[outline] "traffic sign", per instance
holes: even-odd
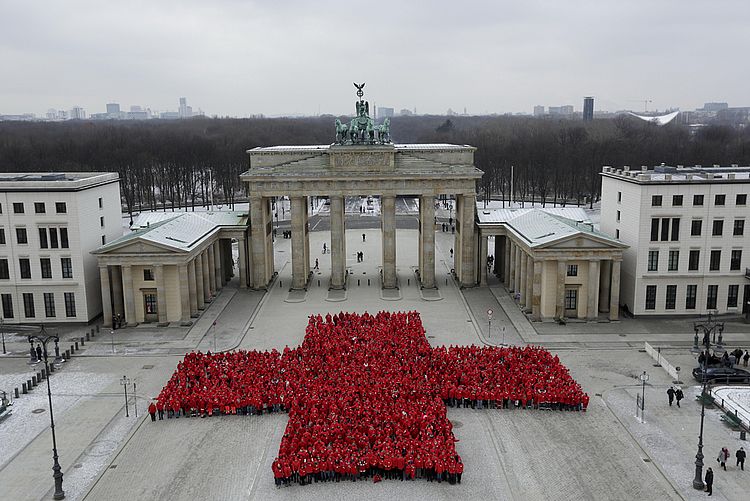
[[[493,313],[493,310],[492,309],[488,309],[487,311],[487,315],[490,317],[492,317]]]

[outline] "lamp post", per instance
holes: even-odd
[[[2,342],[3,354],[7,354],[5,340],[4,334],[5,336],[4,327],[4,318],[1,314],[0,317],[0,331],[2,334]]]
[[[649,380],[649,376],[645,371],[638,377],[642,382],[642,386],[641,409],[641,422],[644,423],[645,396],[645,383]]]
[[[125,403],[126,417],[129,417],[128,402],[127,391],[127,387],[130,383],[130,379],[126,376],[124,375],[120,380],[120,384],[124,387]]]
[[[40,343],[43,347],[43,355],[45,365],[48,395],[52,440],[53,446],[53,474],[55,489],[52,499],[60,500],[65,498],[65,494],[62,488],[63,478],[63,474],[58,459],[58,454],[56,444],[56,439],[50,383],[47,343],[51,340],[56,343],[59,341],[59,337],[55,335],[48,335],[43,325],[41,325],[39,335],[29,336],[29,341],[32,346],[34,341]]]
[[[114,338],[114,329],[111,329],[110,333],[111,335],[111,347],[113,355],[115,353]]]

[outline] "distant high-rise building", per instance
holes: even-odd
[[[535,105],[533,109],[533,115],[537,117],[542,116],[545,114],[545,107],[541,105]]]
[[[400,115],[403,116],[411,116],[414,114],[411,110],[407,109],[404,109],[400,110]]]
[[[378,107],[377,110],[377,114],[378,118],[387,118],[385,117],[392,118],[394,115],[394,108],[390,107]]]
[[[703,111],[710,112],[717,112],[728,109],[728,103],[724,102],[711,102],[704,104]]]
[[[584,97],[583,116],[583,121],[592,121],[594,114],[594,97]]]
[[[107,103],[106,106],[106,110],[107,114],[119,114],[120,112],[120,107],[119,103]]]
[[[565,105],[561,106],[552,106],[548,107],[550,115],[572,115],[574,112],[574,107],[571,105]]]
[[[179,108],[178,113],[180,118],[188,118],[192,116],[192,107],[188,106],[185,97],[181,97],[179,100]]]
[[[49,120],[56,120],[57,118],[57,112],[55,109],[49,108],[46,114],[46,118]]]
[[[86,113],[85,111],[82,107],[76,106],[71,109],[70,114],[70,116],[69,114],[70,119],[76,119],[81,120],[86,118]]]

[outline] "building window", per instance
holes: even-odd
[[[721,250],[711,250],[710,254],[710,258],[709,271],[718,271],[720,268]]]
[[[47,229],[45,228],[39,228],[39,238],[40,244],[39,244],[41,249],[47,249],[48,247]]]
[[[731,251],[730,264],[730,270],[735,271],[740,270],[741,266],[742,250],[737,249]]]
[[[671,240],[672,241],[678,241],[679,239],[680,222],[680,218],[672,218]]]
[[[577,310],[577,289],[566,289],[565,294],[565,310]]]
[[[578,266],[579,265],[568,265],[567,268],[567,276],[569,276],[573,277],[577,276]]]
[[[3,258],[1,259],[0,260],[0,279],[8,279],[10,278],[8,261],[7,258]]]
[[[153,281],[154,279],[153,270],[149,268],[144,268],[143,272],[144,280],[145,281]]]
[[[676,307],[676,301],[677,285],[666,285],[666,292],[665,309],[670,310],[674,310]]]
[[[54,293],[43,293],[43,297],[45,310],[45,316],[49,318],[56,316],[55,308]]]
[[[102,235],[101,238],[101,245],[105,245],[106,243],[106,235]]]
[[[67,213],[67,209],[66,204],[65,202],[56,202],[55,205],[56,209],[56,213],[61,214]]]
[[[620,231],[621,230],[617,229],[615,231],[615,238],[619,240],[620,238]]]
[[[656,301],[657,285],[648,285],[646,287],[645,310],[654,310],[656,305]]]
[[[660,195],[653,195],[652,198],[652,206],[655,207],[662,206],[662,196]]]
[[[98,205],[100,209],[103,208],[103,201],[102,197],[99,197],[98,200]]]
[[[698,219],[696,219],[691,221],[691,236],[700,236],[702,231],[702,220]]]
[[[146,314],[158,314],[157,307],[157,295],[153,293],[145,293],[144,296],[144,305]]]
[[[104,217],[102,216],[100,216],[100,227],[104,228]]]
[[[70,292],[65,292],[64,295],[65,308],[66,312],[66,317],[76,317],[76,312],[75,297],[74,293]]]
[[[26,318],[34,318],[35,316],[34,298],[33,293],[23,293],[22,295],[24,306],[24,314]]]
[[[24,209],[24,204],[20,202],[14,202],[13,205],[13,212],[16,214],[22,214],[25,212]]]
[[[740,236],[744,235],[744,219],[735,219],[734,222],[733,231],[733,235],[736,236]]]
[[[679,250],[670,250],[668,257],[668,271],[678,271],[679,254]]]
[[[27,244],[28,240],[26,228],[16,228],[17,243],[20,244]]]
[[[723,220],[719,219],[713,221],[712,234],[714,236],[721,236],[723,232]]]
[[[706,308],[709,310],[716,309],[717,303],[718,289],[718,285],[709,285],[707,289],[707,297]]]
[[[699,262],[700,250],[689,250],[689,256],[688,271],[697,271],[699,268]]]
[[[2,205],[0,202],[0,214],[2,214]]]
[[[659,235],[659,218],[652,218],[651,221],[651,235],[650,240],[653,242],[658,241]]]
[[[736,205],[741,206],[743,206],[747,204],[747,194],[737,194],[736,197]]]
[[[67,228],[63,227],[59,228],[61,249],[62,248],[66,248],[65,249],[69,248],[68,232]]]
[[[55,249],[58,248],[58,238],[57,229],[55,228],[49,228],[50,247]]]
[[[719,194],[715,195],[715,205],[719,206],[723,206],[725,205],[726,195],[724,194]]]
[[[32,279],[30,261],[28,258],[20,258],[19,260],[20,274],[20,278],[25,279]]]
[[[2,303],[3,317],[4,319],[14,318],[13,306],[12,301],[12,294],[1,294],[0,299]]]
[[[670,222],[670,218],[662,218],[661,221],[661,241],[668,241],[669,239],[670,232],[669,231]]]
[[[45,203],[43,202],[35,202],[34,205],[35,213],[38,214],[42,214],[46,213]]]
[[[618,223],[621,219],[621,212],[618,210],[617,209],[616,216],[616,220]]]
[[[727,304],[727,308],[733,308],[737,307],[738,303],[738,299],[739,285],[729,285],[728,288]]]
[[[71,258],[61,258],[62,278],[73,278],[72,266],[72,262]]]
[[[622,193],[623,192],[619,191],[617,193],[617,201],[619,204],[622,200]]]
[[[0,244],[5,245],[6,243],[5,229],[4,228],[0,228]]]
[[[687,285],[686,294],[686,304],[685,308],[689,310],[696,308],[697,290],[697,285]]]
[[[704,202],[704,195],[694,195],[693,198],[693,205],[696,206],[703,206]]]
[[[658,265],[659,251],[651,250],[648,254],[648,271],[658,271]]]
[[[682,206],[683,204],[683,195],[673,195],[672,200],[672,205],[675,206]]]
[[[51,279],[52,277],[51,260],[48,258],[40,258],[41,277],[44,279]]]

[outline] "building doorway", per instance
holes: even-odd
[[[578,311],[577,313],[578,305],[578,289],[566,289],[565,291],[564,302],[565,316],[569,318],[574,318],[578,316]]]
[[[143,291],[144,311],[144,322],[156,322],[158,318],[157,297],[157,293],[154,291]]]

